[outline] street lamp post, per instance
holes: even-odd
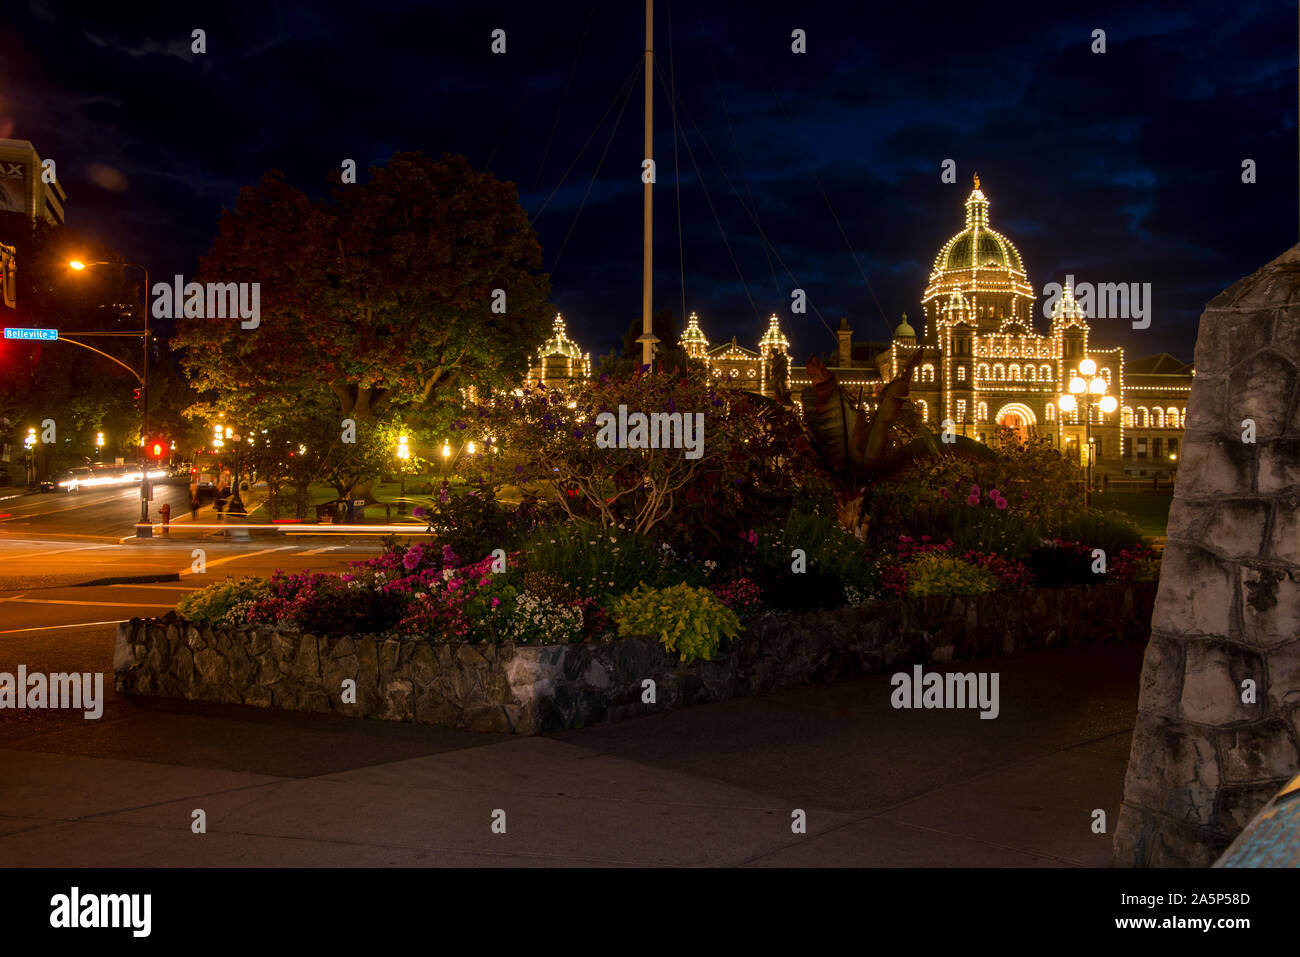
[[[69,263],[69,267],[79,272],[90,266],[118,265],[124,268],[140,268],[144,276],[143,299],[143,360],[141,377],[142,427],[142,439],[146,438],[149,432],[148,399],[149,335],[149,290],[150,286],[148,269],[140,263],[117,263],[106,261],[84,262],[72,259]],[[141,506],[141,514],[136,529],[136,537],[145,538],[152,537],[152,524],[149,517],[150,483],[147,458],[142,453]]]
[[[229,515],[246,515],[246,509],[240,495],[240,487],[239,454],[242,437],[228,426],[225,430],[225,436],[233,442],[234,463],[233,461],[232,497],[227,509]]]
[[[31,427],[24,439],[24,445],[26,449],[27,477],[27,484],[29,488],[34,485],[36,481],[36,476],[34,450],[36,442],[36,437],[35,428]]]
[[[1096,396],[1096,403],[1103,414],[1113,413],[1118,405],[1117,398],[1107,394],[1107,383],[1105,379],[1095,375],[1097,368],[1095,361],[1090,358],[1086,358],[1080,362],[1077,375],[1071,377],[1068,386],[1069,392],[1058,397],[1058,406],[1062,413],[1074,412],[1080,405],[1076,396],[1082,397],[1085,426],[1085,441],[1083,445],[1086,449],[1087,463],[1085,505],[1090,508],[1093,484],[1093,463],[1095,452],[1091,430],[1091,410]]]
[[[405,483],[406,463],[410,454],[406,435],[402,434],[399,438],[398,448],[396,454],[401,461],[399,468],[401,487],[400,485],[398,515],[405,515],[407,504],[405,497]]]

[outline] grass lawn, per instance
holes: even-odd
[[[401,496],[401,482],[376,482],[371,485],[370,496],[379,503],[366,506],[366,521],[371,522],[381,522],[397,519],[397,505]],[[315,521],[315,505],[335,501],[338,494],[334,487],[325,483],[313,483],[309,489],[309,504],[306,522]],[[406,483],[406,497],[408,505],[417,504],[430,496],[414,494],[413,489],[428,481],[441,481],[440,477],[435,479],[425,476],[408,476]],[[271,522],[263,501],[256,506],[249,509],[248,520],[252,522]],[[385,506],[392,506],[386,517]],[[282,514],[281,518],[293,516],[291,512],[286,515]]]
[[[1162,489],[1156,492],[1148,491],[1118,491],[1103,493],[1094,493],[1092,500],[1095,508],[1125,512],[1136,521],[1141,532],[1145,536],[1162,537],[1167,535],[1167,521],[1173,493],[1171,489]]]

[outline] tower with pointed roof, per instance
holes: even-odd
[[[693,310],[690,314],[688,324],[679,342],[682,349],[692,358],[701,359],[705,357],[709,348],[709,343],[700,327],[697,315]]]
[[[557,312],[553,324],[552,336],[538,349],[535,362],[529,371],[529,384],[541,383],[548,386],[560,387],[578,380],[590,378],[591,370],[590,353],[583,353],[577,343],[568,336],[562,315]]]

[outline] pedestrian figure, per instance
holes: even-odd
[[[160,513],[163,529],[163,535],[166,536],[169,534],[169,524],[171,511],[169,503],[163,503],[160,509]]]
[[[196,495],[191,498],[190,507],[192,518],[192,522],[197,523],[198,514],[200,507],[200,502]]]

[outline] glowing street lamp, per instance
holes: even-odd
[[[1097,365],[1093,359],[1085,358],[1079,362],[1078,373],[1070,378],[1068,385],[1068,393],[1058,397],[1057,403],[1062,413],[1072,413],[1080,407],[1078,397],[1082,398],[1085,427],[1085,438],[1087,461],[1087,485],[1085,497],[1086,506],[1090,507],[1093,479],[1093,462],[1095,455],[1093,440],[1091,433],[1091,412],[1095,396],[1097,406],[1103,414],[1112,414],[1118,406],[1117,398],[1107,394],[1108,384],[1105,378],[1096,375]]]
[[[97,432],[95,444],[98,449],[102,449],[105,443],[104,436],[103,432]]]
[[[36,431],[34,427],[29,427],[28,431],[24,439],[24,445],[27,450],[26,461],[27,459],[27,485],[32,486],[36,480],[35,459],[33,450],[37,440],[36,435]]]
[[[405,481],[406,463],[410,455],[407,436],[403,433],[399,438],[396,454],[401,461],[399,469],[401,480],[398,515],[405,514],[406,507],[405,492]]]

